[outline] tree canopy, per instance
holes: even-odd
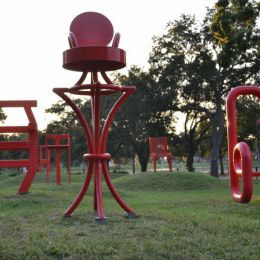
[[[111,127],[108,149],[115,155],[121,149],[121,153],[130,156],[138,155],[143,172],[146,168],[149,156],[148,137],[165,135],[177,139],[184,148],[184,151],[191,163],[188,169],[192,170],[193,157],[206,138],[210,146],[211,176],[218,176],[218,161],[224,136],[225,130],[225,100],[228,93],[234,86],[259,84],[259,60],[260,51],[259,24],[257,20],[259,16],[259,4],[252,0],[219,0],[214,7],[209,8],[203,22],[199,23],[193,15],[183,15],[178,19],[168,23],[164,34],[153,38],[153,45],[149,59],[149,68],[147,72],[133,65],[126,76],[115,72],[115,82],[124,85],[132,85],[137,87],[137,92],[128,99],[116,116]],[[47,112],[58,114],[60,119],[51,123],[47,130],[63,131],[72,129],[77,131],[78,142],[82,142],[83,134],[79,131],[79,126],[72,112],[64,108],[64,103],[61,102],[53,105]],[[174,113],[178,111],[183,113],[186,119],[180,138],[176,138],[175,131],[176,118]],[[102,110],[106,116],[116,97],[103,98]],[[89,100],[77,101],[89,117],[91,114]],[[211,139],[210,144],[208,141],[209,135]]]
[[[255,15],[249,22],[239,23],[239,27],[234,28],[239,32],[240,37],[235,37],[230,31],[229,40],[219,41],[220,34],[217,34],[217,28],[222,28],[220,23],[224,18],[218,13],[225,11],[233,13],[237,20],[239,9],[234,8],[236,1],[231,1],[219,9],[220,3],[216,3],[216,9],[209,9],[203,23],[199,25],[196,21],[195,17],[187,15],[182,15],[180,19],[172,22],[168,23],[165,34],[160,37],[154,37],[154,45],[150,57],[151,72],[156,76],[158,88],[165,89],[165,85],[172,90],[166,93],[172,98],[177,98],[177,105],[179,110],[185,113],[191,109],[201,113],[210,120],[212,136],[211,167],[211,174],[218,177],[218,156],[225,129],[225,98],[230,89],[236,86],[256,83],[259,77],[259,27],[257,26],[256,19],[259,14],[259,10],[252,0],[249,5],[240,5],[241,8],[252,8]],[[246,44],[241,44],[241,36],[243,41]],[[219,27],[215,24],[218,23]]]

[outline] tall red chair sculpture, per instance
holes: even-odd
[[[227,124],[228,150],[229,161],[230,183],[230,189],[234,200],[241,203],[246,203],[250,201],[253,193],[253,182],[252,180],[253,176],[260,176],[260,172],[253,172],[252,165],[252,157],[250,149],[245,142],[238,142],[237,133],[236,108],[236,101],[237,97],[247,95],[252,95],[256,96],[260,99],[260,87],[252,86],[240,86],[232,89],[228,94],[226,102]],[[240,185],[240,178],[241,182],[242,185]]]
[[[37,101],[21,101],[13,100],[11,101],[0,101],[0,107],[9,107],[16,108],[20,107],[24,108],[26,114],[29,122],[27,126],[0,126],[0,133],[24,133],[28,134],[28,140],[22,141],[4,141],[0,142],[0,150],[28,150],[28,159],[0,160],[0,167],[7,168],[26,167],[27,171],[20,186],[18,193],[23,194],[28,193],[29,190],[32,183],[38,167],[38,135],[37,124],[32,111],[32,107],[37,107]]]
[[[105,71],[113,71],[125,67],[126,63],[126,55],[124,50],[118,48],[120,38],[120,34],[116,33],[113,39],[113,26],[108,18],[101,14],[94,12],[87,12],[79,15],[71,22],[69,37],[70,49],[63,52],[63,67],[68,70],[81,71],[82,75],[76,84],[70,88],[54,88],[53,91],[63,99],[74,111],[84,129],[87,141],[88,153],[84,154],[83,158],[89,161],[85,181],[78,195],[74,201],[64,214],[66,216],[70,216],[80,203],[88,188],[93,174],[94,176],[94,209],[97,215],[96,220],[102,223],[106,221],[106,217],[103,205],[102,182],[102,173],[110,191],[117,202],[126,211],[128,218],[136,216],[133,209],[129,208],[116,190],[110,178],[107,163],[111,156],[106,151],[106,143],[110,125],[116,113],[129,96],[135,92],[136,88],[132,86],[119,86],[112,83]],[[77,106],[69,96],[70,94],[88,96],[91,98],[92,110],[92,121],[90,127],[83,114]],[[100,109],[102,95],[112,95],[117,93],[121,93],[121,95],[112,108],[106,119],[101,133],[101,107]],[[89,84],[83,84],[88,72],[91,77]],[[112,39],[112,46],[107,46]],[[105,83],[100,83],[102,78]]]
[[[156,162],[161,158],[166,157],[168,162],[170,172],[172,172],[172,159],[173,159],[172,155],[169,150],[168,141],[167,137],[149,137],[150,155],[150,157],[153,162],[154,171],[156,174]]]
[[[56,184],[60,185],[61,183],[60,163],[61,153],[62,149],[67,151],[67,172],[68,180],[69,184],[71,180],[70,165],[70,135],[68,134],[46,134],[45,143],[46,153],[47,159],[49,154],[49,161],[50,159],[50,152],[52,149],[55,153],[55,157],[56,175]],[[48,164],[47,167],[47,172],[46,174],[48,183],[50,180],[50,170],[48,170]],[[49,168],[51,165],[50,161],[46,163],[49,164]],[[63,140],[66,143],[62,143]]]
[[[39,148],[39,172],[42,173],[43,166],[44,167],[46,167],[46,180],[49,184],[50,180],[51,162],[51,156],[50,151],[51,150],[47,149],[46,145],[40,145]]]

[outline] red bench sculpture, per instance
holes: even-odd
[[[50,167],[51,169],[50,154],[50,153],[52,149],[55,153],[55,157],[56,175],[56,184],[60,185],[61,183],[60,163],[61,153],[62,149],[67,151],[67,170],[68,182],[70,183],[71,179],[70,168],[70,135],[68,134],[46,134],[45,143],[46,154],[48,162],[46,160],[47,168],[47,174],[46,172],[47,182],[51,181],[50,180]],[[62,141],[66,141],[63,144]]]
[[[129,96],[135,92],[136,88],[132,86],[121,86],[113,84],[107,75],[105,71],[113,71],[125,67],[126,63],[126,55],[124,50],[118,48],[120,37],[119,33],[115,34],[111,47],[107,46],[113,38],[113,27],[108,18],[101,14],[94,12],[87,12],[79,15],[71,22],[69,37],[70,48],[63,53],[63,66],[65,69],[82,72],[82,76],[74,86],[70,88],[56,88],[52,90],[63,99],[74,111],[84,129],[87,141],[88,153],[84,155],[84,159],[89,160],[86,179],[79,194],[71,205],[63,215],[70,216],[80,203],[84,196],[89,186],[93,173],[94,175],[94,209],[97,215],[96,220],[101,223],[106,221],[106,217],[103,205],[102,182],[102,172],[109,189],[115,199],[126,212],[129,218],[135,216],[134,212],[122,199],[117,192],[110,178],[107,163],[111,156],[106,151],[106,143],[110,125],[116,113]],[[73,94],[87,96],[91,97],[92,111],[92,123],[90,127],[81,111],[69,96]],[[112,108],[106,119],[101,134],[101,111],[100,104],[103,95],[112,95],[117,93],[121,93],[121,95]],[[83,84],[88,72],[91,76],[90,83]],[[105,82],[102,85],[101,78]]]
[[[19,190],[19,194],[23,194],[28,193],[30,187],[33,181],[35,175],[37,171],[38,163],[38,135],[37,124],[32,111],[32,107],[37,107],[37,101],[19,101],[14,100],[10,101],[0,101],[0,107],[10,107],[14,108],[23,107],[29,121],[29,124],[26,126],[0,126],[0,133],[28,133],[28,140],[24,141],[10,141],[6,142],[4,141],[0,142],[0,150],[28,150],[28,159],[0,160],[0,167],[5,168],[10,168],[25,167],[28,169],[20,186]]]
[[[154,171],[156,174],[156,162],[161,158],[166,157],[168,162],[170,172],[172,172],[172,159],[173,159],[172,155],[169,150],[168,141],[167,137],[149,137],[150,153],[150,157],[153,162]]]
[[[253,172],[252,165],[252,157],[250,149],[245,142],[238,142],[237,132],[236,109],[236,101],[237,97],[247,95],[252,95],[257,96],[260,100],[260,87],[252,86],[240,86],[232,89],[228,94],[226,102],[227,122],[228,149],[229,162],[230,182],[230,189],[234,200],[241,203],[246,203],[250,201],[253,193],[253,182],[252,180],[253,176],[260,176],[260,172]],[[240,190],[240,178],[242,183],[242,187]]]

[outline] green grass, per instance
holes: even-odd
[[[45,183],[44,176],[38,176],[32,186],[29,194],[21,196],[16,195],[22,175],[11,176],[7,174],[0,174],[0,259],[260,259],[260,180],[254,180],[254,196],[249,204],[239,204],[232,201],[229,190],[227,180],[214,178],[203,174],[176,173],[172,174],[167,173],[128,175],[117,173],[112,175],[113,182],[124,199],[138,214],[138,218],[129,220],[124,217],[123,211],[113,199],[106,187],[104,187],[104,205],[109,222],[105,225],[96,223],[93,217],[93,185],[71,218],[63,218],[63,213],[75,197],[81,187],[84,175],[76,174],[72,175],[72,185],[66,184],[64,175],[62,185],[58,186],[53,181],[49,185]]]

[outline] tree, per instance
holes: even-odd
[[[259,99],[253,96],[243,96],[245,97],[240,97],[237,102],[237,114],[238,136],[238,140],[246,142],[250,146],[251,150],[256,152],[257,153],[258,148],[257,143],[260,139],[260,131],[259,126],[260,112],[260,108]]]
[[[112,158],[121,157],[129,157],[134,158],[137,153],[140,162],[142,171],[146,171],[149,158],[149,151],[148,138],[152,135],[165,135],[166,131],[166,127],[173,129],[169,124],[173,121],[167,117],[161,116],[164,112],[161,107],[154,106],[155,99],[152,95],[153,84],[153,80],[148,74],[138,67],[134,66],[128,71],[128,75],[124,75],[117,73],[115,75],[115,82],[127,86],[136,86],[137,90],[123,105],[121,109],[117,113],[111,125],[108,138],[107,147],[107,151],[111,153]],[[51,122],[46,129],[47,132],[69,132],[72,136],[73,150],[72,154],[81,152],[75,149],[75,144],[86,144],[84,134],[74,114],[71,110],[62,100],[48,108],[45,112],[57,114],[58,119]],[[110,96],[103,96],[101,104],[102,117],[102,124],[115,101],[121,93]],[[87,118],[88,123],[91,119],[90,100],[89,99],[82,101],[74,100],[81,109]]]
[[[87,150],[87,145],[83,129],[82,128],[74,113],[68,105],[64,101],[60,100],[49,108],[45,109],[47,113],[51,113],[57,115],[57,119],[51,121],[47,126],[47,127],[43,133],[57,134],[64,133],[69,133],[71,136],[71,159],[74,163],[79,164],[82,162],[82,156]],[[89,121],[91,113],[90,110],[90,101],[87,99],[74,99],[74,101],[80,108],[85,114]],[[44,139],[41,138],[41,142],[44,143]]]
[[[232,87],[239,85],[250,84],[255,84],[259,76],[259,54],[260,56],[259,47],[260,40],[259,35],[259,27],[257,24],[257,18],[259,15],[259,2],[258,5],[255,1],[243,0],[234,0],[230,1],[226,0],[219,0],[216,4],[216,9],[209,11],[209,15],[205,21],[205,28],[210,28],[214,38],[212,41],[214,47],[216,56],[216,63],[218,70],[215,86],[219,93],[216,93],[215,106],[216,104],[215,115],[215,123],[212,128],[213,138],[211,173],[216,177],[218,170],[216,158],[217,153],[220,149],[220,145],[222,140],[224,129],[223,119],[224,115],[223,108],[217,104],[222,104],[225,97]]]
[[[185,127],[185,131],[183,136],[186,147],[186,154],[189,155],[187,160],[189,170],[192,171],[192,167],[193,158],[199,145],[207,129],[197,132],[199,130],[198,125],[209,117],[208,115],[210,107],[212,107],[212,103],[210,99],[211,94],[210,89],[213,82],[212,75],[215,71],[215,65],[210,52],[208,52],[209,47],[205,42],[205,36],[198,27],[195,17],[191,16],[182,15],[180,19],[173,22],[168,23],[166,30],[167,32],[163,36],[154,38],[154,44],[150,58],[151,72],[157,76],[158,88],[163,90],[166,84],[171,91],[167,91],[167,98],[171,100],[168,104],[169,109],[181,111],[185,116],[186,120]],[[166,98],[163,102],[167,102]],[[187,128],[189,124],[190,129]],[[197,135],[198,139],[195,140]]]
[[[193,172],[194,170],[193,164],[194,158],[202,141],[206,138],[208,138],[207,133],[208,129],[210,128],[210,124],[209,123],[208,118],[195,112],[191,111],[190,112],[186,111],[185,118],[184,128],[183,139],[183,143],[186,149],[185,148],[185,153],[187,156],[187,161],[186,166],[188,170],[188,171]]]
[[[254,83],[259,73],[259,60],[255,56],[259,56],[259,37],[257,33],[260,30],[253,24],[244,31],[241,29],[246,36],[246,45],[239,45],[239,39],[233,39],[232,44],[223,46],[214,38],[210,30],[213,21],[214,9],[208,11],[207,15],[202,24],[198,26],[195,17],[184,15],[178,20],[168,23],[165,34],[160,37],[154,37],[154,45],[150,57],[151,73],[155,74],[159,88],[164,91],[166,84],[170,90],[166,92],[171,100],[177,95],[177,99],[173,107],[172,101],[168,102],[172,110],[178,106],[179,111],[186,112],[192,110],[200,113],[205,116],[210,120],[212,136],[211,163],[211,167],[210,172],[212,176],[218,176],[218,162],[219,152],[225,128],[225,97],[232,87],[243,84]]]
[[[124,105],[123,109],[119,112],[115,119],[113,131],[117,132],[119,136],[124,132],[124,140],[132,147],[134,152],[138,155],[139,161],[141,165],[141,171],[146,171],[149,158],[149,149],[148,138],[151,136],[159,136],[166,135],[168,130],[174,131],[174,129],[171,125],[173,119],[173,115],[172,111],[169,112],[170,116],[164,116],[167,111],[165,108],[165,103],[161,102],[162,101],[160,93],[154,92],[154,80],[152,76],[136,66],[132,66],[128,72],[128,75],[117,74],[116,77],[117,82],[123,85],[136,86],[137,90],[134,95],[130,97]]]

